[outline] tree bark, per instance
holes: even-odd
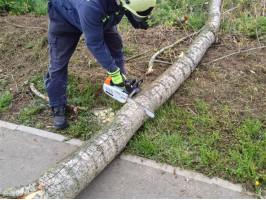
[[[22,186],[0,192],[0,196],[8,198],[16,198],[30,195],[31,198],[73,198],[78,194],[122,151],[132,136],[142,125],[148,118],[143,109],[136,104],[132,103],[126,103],[111,122],[106,126],[93,138],[88,141],[74,152],[58,163],[46,172],[34,182],[26,186]],[[208,21],[197,38],[185,53],[183,58],[179,58],[170,68],[153,82],[149,89],[138,95],[135,100],[139,102],[149,109],[154,111],[160,107],[178,88],[189,76],[195,69],[201,60],[207,50],[215,40],[216,35],[219,29],[220,24],[222,0],[212,0],[210,4],[209,15]]]

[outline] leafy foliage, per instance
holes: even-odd
[[[240,19],[236,25],[236,30],[241,32],[248,36],[248,37],[253,38],[255,39],[258,35],[258,37],[264,37],[262,36],[265,35],[266,31],[266,17],[260,16],[262,17],[256,18],[258,19],[248,16],[249,15],[245,15],[240,22]],[[264,38],[260,38],[262,39]]]
[[[233,0],[224,0],[224,10],[225,10],[222,21],[221,28],[223,31],[231,33],[238,37],[248,37],[253,39],[257,38],[261,40],[265,40],[266,24],[266,18],[264,15],[265,9],[262,1],[244,0],[237,1]],[[231,12],[230,9],[234,9]]]
[[[188,16],[188,20],[184,25],[185,27],[195,29],[200,29],[204,24],[207,17],[208,7],[208,2],[210,1],[204,0],[187,0],[189,1],[181,0],[174,1],[168,0],[158,0],[157,2],[158,4],[154,12],[152,13],[157,17],[155,18],[157,23],[163,23],[167,25],[170,24],[180,25],[180,19],[184,17],[184,16]]]
[[[246,0],[242,0],[238,1],[234,0],[225,0],[223,3],[223,9],[226,11],[234,8],[232,12],[225,13],[223,19],[221,26],[223,31],[229,32],[238,35],[244,35],[254,39],[258,38],[261,40],[265,40],[266,18],[263,14],[263,7],[260,1]],[[188,30],[198,30],[204,25],[207,18],[208,8],[210,0],[178,0],[174,1],[170,0],[157,0],[157,5],[153,12],[154,18],[156,20],[150,20],[150,24],[155,23],[161,23],[167,26],[178,26]],[[47,15],[46,0],[0,0],[0,12],[8,12],[11,14],[18,14],[34,13],[38,15]],[[185,15],[189,19],[182,25],[180,21]]]
[[[48,1],[44,0],[5,0],[1,0],[0,3],[0,13],[3,12],[8,12],[11,14],[16,14],[21,15],[19,14],[34,13],[40,15],[44,15],[47,13],[46,2]]]

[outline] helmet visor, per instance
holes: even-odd
[[[142,20],[144,19],[137,16],[132,13],[131,13],[134,19],[138,22],[144,21]]]
[[[149,15],[153,9],[155,7],[150,7],[150,8],[144,11],[136,11],[137,14],[144,17]]]

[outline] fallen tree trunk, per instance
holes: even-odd
[[[136,104],[132,103],[126,103],[111,122],[101,130],[97,135],[50,169],[30,185],[13,188],[10,188],[5,191],[0,192],[1,197],[12,198],[24,197],[31,198],[73,198],[78,194],[123,150],[127,143],[134,134],[148,118],[143,109]],[[190,47],[185,53],[183,58],[179,58],[168,70],[153,82],[148,90],[138,96],[136,100],[148,108],[154,111],[160,107],[177,89],[195,69],[207,50],[215,40],[220,25],[221,5],[223,0],[213,0],[210,4],[209,19],[206,25]]]

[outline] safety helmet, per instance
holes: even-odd
[[[156,0],[120,0],[122,4],[122,6],[128,10],[134,15],[137,17],[141,18],[145,18],[146,17],[150,14],[152,10],[156,5]]]

